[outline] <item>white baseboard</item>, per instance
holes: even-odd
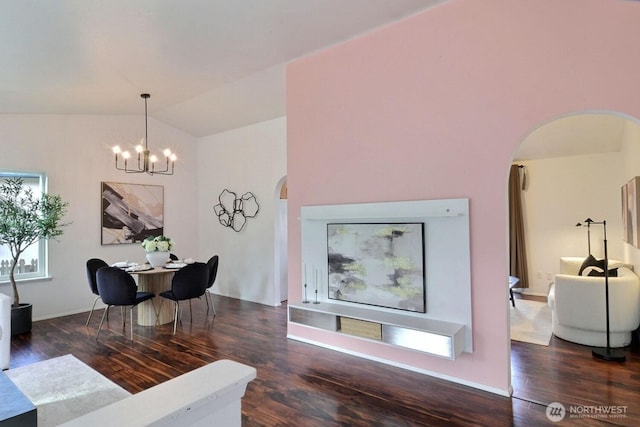
[[[547,293],[538,291],[538,292],[530,290],[525,289],[520,293],[524,295],[537,296],[546,297],[547,295]]]
[[[300,337],[292,334],[287,334],[287,338],[336,351],[378,362],[408,370],[440,379],[478,389],[502,396],[507,397],[511,397],[512,389],[510,384],[508,391],[492,387],[458,378],[400,363],[386,359],[380,358],[366,354],[357,352]]]

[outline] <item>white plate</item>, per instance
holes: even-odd
[[[112,267],[125,268],[126,268],[130,265],[125,261],[123,262],[118,262],[111,264]]]
[[[148,271],[153,269],[154,268],[149,265],[145,264],[141,265],[137,265],[126,268],[126,270],[124,271],[131,272],[135,272]]]
[[[186,263],[170,263],[165,265],[165,268],[170,269],[179,269],[187,265]]]

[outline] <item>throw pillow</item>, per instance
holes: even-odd
[[[578,275],[582,276],[584,271],[587,267],[596,267],[600,268],[601,271],[604,271],[604,260],[597,260],[591,253],[584,261],[581,266],[579,270]]]
[[[604,269],[605,259],[597,260],[594,256],[590,254],[585,260],[581,266],[579,272],[579,276],[587,276],[604,277]],[[617,268],[609,268],[609,277],[617,277]]]
[[[604,271],[603,269],[599,269],[595,267],[591,267],[585,270],[586,273],[588,270],[588,276],[597,277],[603,277],[605,276]],[[618,270],[619,269],[615,268],[613,269],[609,269],[608,277],[617,277],[618,275]]]

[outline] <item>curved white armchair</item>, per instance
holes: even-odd
[[[560,274],[556,275],[548,296],[548,302],[552,310],[552,327],[554,335],[565,340],[589,346],[605,347],[607,342],[606,331],[606,310],[604,277],[577,276],[584,258],[574,257],[563,257],[560,261]],[[640,324],[640,278],[629,268],[616,261],[610,261],[610,267],[618,267],[618,276],[609,278],[610,345],[612,348],[628,346],[631,342],[631,334]]]

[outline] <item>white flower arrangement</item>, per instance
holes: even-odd
[[[159,251],[164,252],[169,251],[174,247],[174,242],[171,238],[164,236],[157,236],[155,237],[149,236],[142,242],[142,246],[146,252],[154,252]]]

